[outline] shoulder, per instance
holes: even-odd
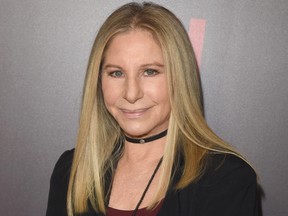
[[[195,215],[199,215],[204,216],[204,215],[241,216],[253,216],[258,215],[257,180],[255,172],[251,166],[244,160],[236,155],[228,154],[218,154],[212,153],[207,155],[206,166],[202,176],[197,181],[190,184],[187,189],[183,189],[183,192],[187,194],[186,197],[191,197],[189,202],[182,200],[183,202],[187,202],[190,207],[192,202],[195,209]]]
[[[246,161],[239,157],[231,154],[212,154],[208,156],[206,169],[201,179],[195,185],[197,189],[197,197],[199,197],[197,207],[200,215],[212,215],[214,211],[215,215],[231,216],[229,215],[240,216],[244,215],[247,216],[253,216],[258,215],[258,203],[259,205],[257,194],[257,179],[255,171],[253,169]]]
[[[209,153],[206,160],[206,166],[203,172],[203,174],[199,181],[200,185],[209,187],[217,184],[232,180],[234,179],[238,184],[243,183],[247,183],[256,181],[256,174],[252,167],[245,161],[241,158],[235,155],[231,154]]]
[[[64,168],[71,165],[72,163],[73,158],[74,154],[74,147],[73,149],[65,151],[59,158],[55,166],[55,168]]]
[[[74,149],[66,151],[65,151],[60,157],[56,163],[56,164],[52,173],[50,181],[50,194],[51,196],[51,191],[53,191],[58,194],[58,193],[61,194],[65,195],[67,193],[70,175],[71,168],[73,159],[74,151]]]
[[[67,215],[66,206],[66,199],[69,181],[71,167],[74,153],[74,149],[68,151],[66,151],[61,155],[56,164],[53,171],[50,181],[50,185],[48,203],[46,212],[46,216],[56,216],[60,215],[64,216]]]
[[[253,169],[246,161],[239,157],[232,154],[208,153],[205,161],[206,166],[198,180],[194,181],[184,188],[170,192],[166,198],[160,211],[159,216],[176,215],[190,215],[205,216],[209,215],[234,216],[258,216],[258,207],[257,186],[256,175]]]
[[[74,149],[70,149],[72,150],[68,150],[63,153],[62,154],[56,163],[56,164],[53,171],[52,175],[51,180],[55,180],[55,178],[60,177],[69,177],[70,171],[71,166],[72,164],[74,153]]]

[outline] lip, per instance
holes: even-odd
[[[145,112],[150,108],[143,108],[141,109],[132,109],[134,110],[128,109],[120,109],[125,116],[130,119],[138,118],[145,114]]]

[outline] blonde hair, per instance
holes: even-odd
[[[202,113],[200,82],[194,53],[188,36],[183,26],[176,16],[168,10],[158,5],[151,3],[129,3],[119,8],[109,16],[100,29],[94,43],[90,57],[85,81],[77,144],[75,149],[69,184],[67,199],[67,207],[69,216],[84,212],[91,208],[99,212],[105,213],[107,194],[104,194],[110,186],[111,179],[105,179],[108,173],[113,176],[115,162],[119,159],[122,149],[121,145],[123,137],[120,127],[107,111],[104,104],[101,89],[101,65],[106,48],[115,35],[135,29],[144,29],[149,31],[159,43],[162,49],[165,68],[167,74],[171,107],[167,139],[164,152],[161,175],[158,188],[148,208],[154,207],[165,195],[171,184],[177,159],[181,153],[184,162],[182,174],[175,189],[181,189],[197,179],[205,167],[205,157],[209,151],[231,153],[242,157],[233,150],[231,146],[227,144],[214,134],[207,124]]]

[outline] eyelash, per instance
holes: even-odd
[[[121,71],[114,71],[112,72],[111,73],[110,71],[109,76],[113,77],[118,78],[123,76],[123,72]],[[121,73],[120,77],[119,74],[117,76],[117,72],[118,73]]]
[[[143,75],[147,77],[152,77],[157,75],[158,74],[160,73],[157,70],[153,69],[146,69],[145,71],[144,69]],[[108,75],[115,78],[119,78],[123,76],[123,72],[121,71],[111,71],[113,72],[109,72]]]
[[[144,75],[147,76],[154,76],[160,73],[156,70],[152,69],[147,69],[144,71]],[[147,72],[153,72],[153,74],[147,74]]]

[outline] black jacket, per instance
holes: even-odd
[[[203,176],[197,182],[189,184],[186,188],[177,191],[171,190],[167,193],[162,206],[157,216],[258,216],[257,182],[255,173],[249,165],[241,159],[235,156],[226,154],[210,154],[207,161],[208,165]],[[66,198],[70,171],[74,150],[70,150],[63,153],[55,166],[50,183],[50,189],[46,216],[67,216],[66,205]],[[99,214],[93,212],[80,215],[82,216],[98,216]]]

